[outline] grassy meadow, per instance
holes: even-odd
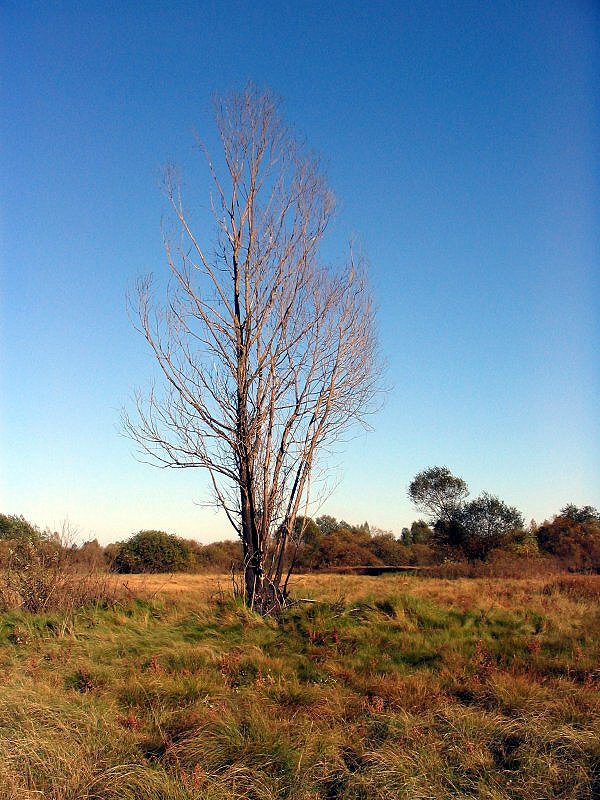
[[[600,799],[600,576],[551,576],[546,578],[445,580],[403,575],[373,577],[322,575],[296,576],[292,595],[310,601],[293,604],[280,620],[262,619],[232,601],[227,576],[130,576],[115,578],[121,598],[108,604],[91,605],[71,613],[4,612],[0,616],[0,795],[3,800],[270,800],[332,800],[472,798],[523,800]]]

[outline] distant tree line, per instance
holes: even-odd
[[[513,573],[521,565],[600,573],[600,512],[590,506],[566,505],[550,520],[539,526],[533,521],[526,526],[520,512],[494,495],[485,492],[477,498],[468,500],[468,487],[463,479],[453,475],[447,467],[431,467],[419,473],[409,485],[408,494],[415,507],[424,516],[403,529],[399,538],[366,522],[356,525],[324,514],[315,519],[299,516],[296,520],[292,546],[285,552],[286,567],[301,571],[324,571],[346,567],[421,566],[440,568],[450,565],[512,565]],[[191,572],[225,572],[242,567],[243,553],[240,541],[228,540],[204,544],[158,530],[143,530],[122,541],[103,546],[95,539],[79,545],[64,541],[60,534],[40,529],[21,516],[0,514],[0,567],[7,569],[25,546],[49,553],[60,552],[74,569],[98,569],[126,573]]]
[[[573,571],[600,572],[600,513],[591,506],[578,507],[572,503],[567,505],[552,519],[539,526],[533,521],[526,527],[521,513],[494,495],[484,491],[479,497],[468,500],[468,486],[464,480],[452,474],[448,467],[430,467],[417,474],[408,487],[408,494],[415,507],[427,516],[431,532],[429,543],[441,561],[485,562],[504,554],[520,559],[535,558],[552,559],[557,566]]]

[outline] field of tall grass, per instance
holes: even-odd
[[[311,800],[479,798],[489,800],[589,800],[600,797],[600,576],[554,576],[546,578],[445,580],[414,576],[297,576],[292,592],[299,601],[279,619],[262,619],[231,600],[227,576],[123,576],[110,601],[58,613],[5,612],[0,615],[0,797],[5,800]]]

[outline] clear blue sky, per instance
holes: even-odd
[[[0,11],[2,62],[0,409],[1,441],[0,509],[54,527],[67,517],[82,537],[114,542],[141,528],[156,527],[206,541],[231,534],[221,517],[197,504],[206,499],[206,481],[198,471],[164,471],[135,462],[132,444],[119,434],[119,412],[136,386],[146,387],[154,368],[141,338],[133,331],[125,310],[125,289],[141,274],[165,269],[159,224],[166,207],[159,186],[163,164],[177,162],[196,198],[206,196],[193,131],[214,143],[209,96],[253,81],[283,96],[283,112],[321,156],[340,205],[326,255],[342,259],[344,242],[353,235],[369,257],[390,392],[370,434],[351,441],[338,459],[337,488],[321,510],[357,523],[366,520],[397,533],[415,517],[405,490],[414,473],[430,465],[446,465],[467,481],[474,495],[486,489],[540,521],[568,502],[600,506],[599,145],[600,10],[594,2],[238,2],[35,2],[5,0]]]

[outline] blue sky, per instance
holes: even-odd
[[[166,205],[160,189],[161,171],[169,160],[179,164],[191,198],[205,202],[206,177],[194,146],[195,132],[215,146],[209,97],[251,81],[269,86],[283,98],[283,113],[320,155],[340,206],[323,255],[341,262],[349,236],[359,242],[370,263],[388,391],[383,410],[372,419],[373,431],[350,441],[335,463],[336,488],[320,511],[399,532],[416,517],[405,494],[412,476],[429,465],[446,465],[468,482],[473,496],[486,489],[540,522],[568,502],[600,506],[599,142],[600,11],[594,2],[254,2],[36,3],[4,1],[1,11],[2,84],[0,350],[0,509],[55,528],[67,518],[83,539],[118,540],[141,528],[159,528],[205,541],[231,535],[224,519],[201,505],[207,498],[206,481],[198,471],[160,471],[135,461],[132,444],[119,433],[119,412],[137,386],[148,386],[153,362],[126,315],[125,292],[138,275],[165,270],[160,226]]]

